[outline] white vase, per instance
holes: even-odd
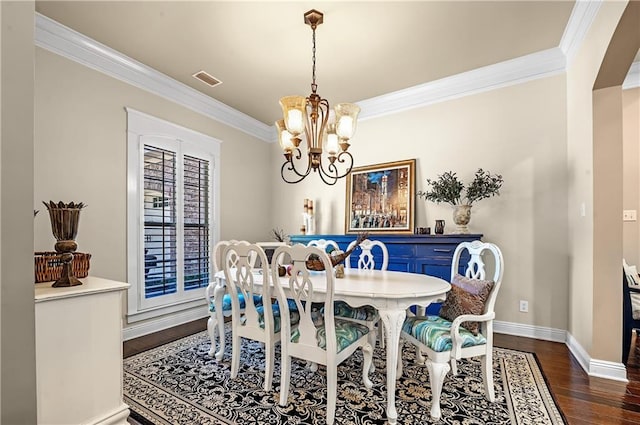
[[[465,205],[455,205],[453,212],[453,220],[457,227],[455,233],[464,234],[469,234],[468,224],[470,220],[471,212],[471,205]]]

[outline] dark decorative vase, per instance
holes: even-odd
[[[434,230],[435,234],[444,234],[445,220],[436,220],[435,222],[435,226]]]
[[[43,202],[49,212],[51,222],[52,232],[57,241],[54,246],[55,250],[60,256],[63,265],[62,276],[51,286],[56,287],[69,287],[83,284],[74,276],[71,263],[73,259],[73,253],[77,248],[77,244],[75,240],[77,233],[79,220],[80,210],[86,206],[82,203],[73,204],[74,202],[66,204],[61,201],[57,203],[50,201],[49,203]]]

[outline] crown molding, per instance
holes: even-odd
[[[640,87],[640,60],[632,64],[628,73],[622,85],[622,89],[629,89],[636,88]]]
[[[566,58],[567,67],[569,66],[580,48],[585,37],[599,10],[603,0],[577,0],[573,8],[559,46]]]
[[[575,55],[600,7],[602,0],[577,0],[573,9],[559,47],[549,49],[430,82],[357,102],[361,109],[360,120],[370,119],[492,90],[564,73],[570,60]],[[206,116],[267,142],[277,142],[277,136],[275,126],[265,124],[157,71],[36,12],[36,45],[127,83],[165,98]],[[623,88],[631,88],[640,85],[640,72],[638,64],[634,64]]]
[[[159,72],[121,53],[36,12],[35,17],[35,45],[96,70],[124,82],[169,100],[264,141],[273,141],[273,128],[239,111]]]
[[[553,48],[455,75],[438,80],[357,102],[362,110],[359,119],[364,120],[437,103],[487,91],[522,83],[563,73],[565,69],[565,57],[560,48]]]

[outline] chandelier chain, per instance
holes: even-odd
[[[316,33],[315,24],[312,28],[312,63],[312,82],[311,86],[313,94],[314,92],[315,94],[317,89],[316,78]]]

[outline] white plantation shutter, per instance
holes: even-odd
[[[217,231],[214,226],[219,216],[217,188],[219,172],[215,167],[219,153],[219,142],[212,138],[132,110],[127,108],[129,133],[128,142],[128,279],[131,284],[128,299],[128,316],[130,323],[192,308],[205,303],[204,288],[210,284],[212,263],[211,253],[212,247],[217,240]]]
[[[210,257],[209,214],[209,161],[185,155],[184,160],[184,192],[183,200],[184,208],[184,286],[186,290],[204,287],[208,285],[210,277],[209,272]]]
[[[144,297],[148,298],[177,292],[177,242],[176,191],[176,153],[151,146],[145,144],[144,149],[144,256],[145,260],[144,287]]]

